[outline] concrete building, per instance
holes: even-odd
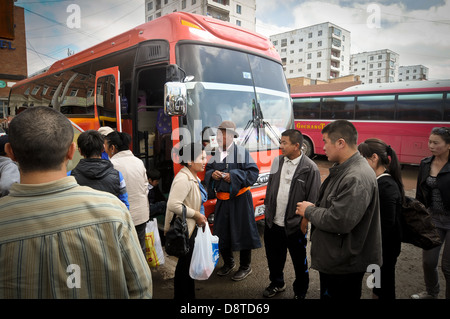
[[[208,16],[235,24],[255,32],[256,18],[255,12],[256,10],[256,0],[145,0],[145,13],[146,21],[150,21],[166,14],[178,11],[186,12]]]
[[[428,80],[429,76],[429,69],[426,67],[422,65],[414,65],[410,66],[400,66],[399,68],[399,72],[398,81],[405,81],[424,80]]]
[[[287,78],[306,77],[312,79],[324,81],[349,75],[351,37],[350,32],[336,25],[329,22],[319,24],[274,35],[270,37],[282,60]]]
[[[399,59],[399,54],[387,49],[374,51],[364,52],[351,55],[350,72],[355,75],[359,75],[362,84],[379,83],[385,83],[396,82],[398,81]]]
[[[0,12],[0,19],[13,19],[13,32],[9,32],[9,35],[3,35],[0,39],[0,118],[7,115],[3,113],[3,106],[7,105],[10,89],[15,83],[27,77],[27,56],[26,43],[25,24],[24,9],[21,7],[14,6],[12,0],[8,3],[8,1],[3,2]],[[3,10],[6,3],[10,5],[9,10]]]

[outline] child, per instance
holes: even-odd
[[[160,190],[158,186],[161,175],[159,171],[155,169],[151,169],[146,171],[149,184],[148,201],[149,199],[151,217],[154,217],[158,215],[165,215],[166,209],[166,199]]]

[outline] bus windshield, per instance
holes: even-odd
[[[188,76],[194,76],[193,81],[187,83],[188,95],[186,126],[195,137],[191,139],[198,142],[201,138],[201,132],[206,127],[216,128],[222,121],[229,120],[234,122],[240,135],[237,144],[243,144],[251,151],[277,149],[282,132],[291,127],[293,120],[292,105],[281,65],[271,60],[243,52],[210,46],[190,44],[180,44],[179,49],[179,64]]]

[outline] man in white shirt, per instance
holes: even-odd
[[[293,286],[295,298],[304,299],[309,285],[308,263],[306,257],[306,240],[307,222],[295,214],[297,203],[309,198],[310,202],[315,202],[318,197],[320,185],[320,173],[316,164],[306,156],[302,155],[301,148],[304,139],[300,131],[291,128],[282,133],[280,148],[283,155],[274,160],[272,166],[266,193],[265,204],[266,208],[264,240],[270,275],[269,274],[270,284],[262,294],[266,297],[272,297],[279,292],[285,291],[286,286],[283,273],[288,249],[292,259],[296,276]]]

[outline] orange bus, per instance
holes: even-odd
[[[213,146],[215,141],[215,128],[224,120],[234,121],[241,134],[236,142],[246,146],[260,168],[260,177],[252,189],[256,219],[263,219],[265,190],[272,159],[279,154],[279,144],[281,133],[285,130],[294,127],[292,103],[280,58],[271,42],[267,38],[229,23],[208,17],[181,12],[175,12],[146,23],[83,51],[56,62],[45,72],[17,83],[11,90],[8,107],[9,115],[13,116],[25,108],[43,105],[59,110],[84,130],[108,126],[132,135],[132,152],[144,161],[147,168],[157,168],[163,174],[160,183],[163,193],[168,193],[174,176],[181,167],[171,154],[185,142],[201,142],[201,132],[206,127],[210,127],[213,133],[209,138]],[[206,214],[212,223],[215,200],[209,200],[205,205]]]

